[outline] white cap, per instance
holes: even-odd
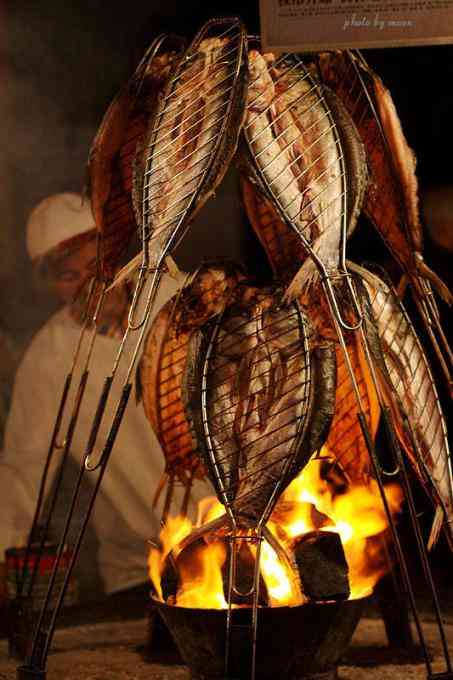
[[[83,200],[81,195],[67,192],[50,196],[39,203],[33,210],[28,220],[26,230],[26,244],[29,256],[33,260],[41,258],[58,245],[74,237],[96,228],[89,200]]]

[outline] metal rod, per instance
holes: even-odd
[[[433,347],[449,389],[450,397],[453,393],[453,381],[449,367],[444,357],[440,346],[433,329],[434,324],[427,313],[426,300],[420,300],[420,297],[413,291],[413,296],[418,310],[426,330],[431,340]],[[436,329],[443,334],[443,330],[440,325],[436,323]]]
[[[70,389],[72,382],[75,369],[79,358],[84,337],[90,320],[89,315],[89,308],[94,294],[95,286],[95,279],[92,279],[89,290],[87,299],[83,324],[78,339],[72,360],[70,370],[66,376],[49,445],[38,492],[31,528],[28,536],[21,576],[18,582],[17,596],[21,596],[22,594],[31,551],[31,547],[38,524],[42,508],[47,480],[54,452],[57,447],[57,439],[59,435]],[[28,594],[31,595],[31,586]]]
[[[426,667],[429,677],[432,673],[432,667],[422,626],[406,562],[401,544],[385,492],[384,486],[380,474],[379,464],[366,421],[362,413],[357,415],[365,442],[369,453],[375,477],[380,493],[386,515],[389,521],[389,525],[397,556],[410,604]]]
[[[97,303],[95,312],[92,320],[93,328],[83,370],[74,402],[73,409],[67,430],[61,462],[57,476],[56,482],[43,534],[41,540],[38,559],[35,562],[29,593],[30,594],[33,587],[39,564],[41,555],[50,525],[59,492],[64,471],[71,447],[78,420],[79,414],[83,399],[89,375],[89,366],[97,333],[97,320],[104,301],[106,287],[104,283],[101,294]]]
[[[231,643],[232,621],[233,608],[232,610],[233,600],[234,574],[235,572],[234,559],[235,561],[234,554],[235,546],[234,539],[231,535],[229,538],[229,557],[228,582],[228,604],[226,620],[226,631],[225,654],[225,659],[224,672],[225,678],[230,678],[230,669]]]
[[[389,409],[386,405],[382,396],[367,336],[362,327],[360,331],[362,344],[378,399],[388,441],[396,463],[396,471],[401,474],[412,527],[415,535],[425,577],[430,589],[443,650],[448,672],[452,670],[440,609],[432,574],[417,515],[412,492],[404,461]],[[431,665],[422,627],[415,601],[415,598],[409,574],[395,524],[386,498],[380,475],[381,469],[371,441],[369,430],[365,433],[362,425],[366,423],[362,413],[358,415],[368,449],[371,442],[370,456],[379,488],[391,529],[394,542],[414,617],[427,668],[428,675],[432,674]],[[407,416],[405,416],[405,422],[411,437],[414,452],[418,453],[418,447]]]
[[[18,579],[17,584],[17,595],[21,597],[23,590],[26,572],[28,569],[28,565],[33,539],[37,528],[43,502],[46,484],[51,462],[55,448],[56,442],[60,429],[69,391],[73,377],[72,371],[66,377],[54,426],[42,476],[30,532],[28,536],[21,576],[19,579],[19,569],[16,574]]]
[[[257,533],[257,545],[255,558],[254,581],[254,589],[252,611],[252,655],[251,676],[251,680],[255,680],[256,672],[256,656],[258,620],[258,608],[259,590],[260,568],[261,547],[263,539],[260,528]]]
[[[180,514],[183,516],[187,516],[190,497],[191,492],[193,484],[194,476],[194,472],[192,469],[190,475],[188,482],[185,486],[184,494],[181,506]]]
[[[173,496],[174,491],[175,479],[175,473],[170,473],[168,477],[167,487],[167,491],[162,512],[161,525],[164,526],[167,520],[169,514]]]
[[[27,595],[31,596],[41,560],[42,553],[56,504],[61,485],[75,430],[89,374],[88,370],[85,370],[81,377],[80,383],[78,389],[73,412],[71,418],[59,469],[56,479],[55,487],[50,504],[50,506],[45,524],[43,533],[40,538],[39,550],[34,563]]]
[[[98,490],[101,484],[110,455],[129,400],[132,385],[129,383],[124,387],[111,429],[109,433],[102,457],[103,463],[95,485],[85,517],[67,570],[61,591],[49,625],[46,642],[43,651],[43,661],[46,662],[47,657],[55,629],[56,621],[62,605],[72,573],[73,568],[77,559],[86,528],[96,499]]]
[[[398,457],[398,461],[401,469],[404,487],[413,529],[415,535],[425,577],[430,589],[435,613],[436,622],[440,633],[442,649],[448,672],[452,674],[452,667],[441,611],[440,606],[424,540],[421,532],[414,501],[413,494],[401,448],[396,440],[394,430],[391,424],[391,416],[387,407],[383,412],[385,424],[390,436],[393,440],[393,445]],[[406,430],[409,434],[414,452],[417,451],[418,447],[409,420],[406,415],[404,418]]]

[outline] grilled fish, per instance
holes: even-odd
[[[369,308],[372,314],[366,323],[367,333],[377,366],[384,397],[393,414],[399,439],[411,462],[417,475],[428,489],[436,504],[441,503],[449,519],[453,519],[453,501],[451,465],[445,422],[428,362],[416,333],[402,304],[393,288],[365,270],[354,265],[354,269],[358,272],[369,296],[369,301],[365,300],[366,294],[361,293],[365,308]],[[406,416],[415,440],[415,447],[405,422]]]
[[[340,347],[336,344],[337,376],[337,383],[335,399],[335,413],[326,444],[327,451],[340,466],[348,479],[356,483],[367,483],[371,475],[371,463],[369,454],[357,416],[358,408],[355,392],[350,377],[343,352]],[[362,409],[371,435],[374,440],[378,427],[380,415],[379,405],[366,360],[357,337],[353,336],[346,344],[347,351],[359,391]]]
[[[307,254],[295,230],[291,229],[281,218],[270,200],[244,175],[240,181],[243,202],[247,216],[266,253],[274,275],[281,281],[290,281],[298,270],[301,263],[305,261]]]
[[[176,66],[169,78],[148,132],[142,163],[137,165],[137,172],[143,175],[143,199],[141,219],[153,242],[151,253],[152,264],[159,266],[164,251],[175,246],[182,236],[188,223],[213,192],[223,177],[235,151],[244,114],[246,86],[246,49],[245,30],[238,20],[226,19],[208,22],[201,30]],[[224,37],[215,37],[220,28],[226,28]]]
[[[155,318],[146,339],[137,373],[137,377],[145,413],[161,445],[165,457],[167,474],[177,476],[184,485],[190,484],[192,477],[203,478],[205,471],[193,445],[192,437],[181,399],[182,376],[186,361],[189,341],[192,333],[212,317],[219,313],[231,298],[238,283],[243,277],[239,269],[232,265],[222,267],[206,265],[202,267],[180,292],[162,308]]]
[[[173,38],[166,52],[159,53],[157,43],[153,43],[130,80],[114,99],[107,110],[94,139],[90,150],[87,173],[87,187],[96,225],[100,235],[100,258],[101,274],[104,279],[110,279],[136,228],[133,207],[131,198],[133,162],[137,147],[146,132],[148,120],[155,104],[158,93],[162,87],[175,59],[181,51],[184,44],[182,39]]]
[[[366,168],[363,149],[350,118],[332,93],[321,89],[299,59],[295,57],[277,60],[271,55],[262,55],[255,50],[249,54],[250,81],[244,133],[250,156],[249,167],[252,178],[273,201],[280,214],[298,233],[306,249],[305,258],[313,253],[328,271],[336,270],[339,264],[341,235],[344,221],[348,219],[351,232],[359,215],[366,179]],[[317,267],[310,257],[305,263],[291,292],[293,298],[304,292],[317,279]],[[350,197],[346,196],[348,176],[350,176]]]
[[[363,209],[405,272],[413,276],[413,282],[417,287],[417,273],[431,281],[443,298],[451,304],[452,298],[447,288],[435,273],[427,267],[422,258],[423,236],[419,213],[418,198],[418,184],[415,171],[416,158],[404,135],[396,109],[390,93],[381,80],[368,66],[362,56],[349,52],[330,52],[319,55],[319,65],[323,80],[340,98],[355,123],[366,150],[370,171],[370,182]]]
[[[309,352],[309,324],[295,304],[285,307],[278,306],[279,292],[242,285],[242,295],[215,322],[194,333],[190,341],[186,367],[183,378],[183,398],[199,449],[219,498],[233,513],[239,522],[257,522],[270,510],[276,496],[303,467],[315,449],[319,448],[326,437],[332,415],[335,389],[335,363],[332,347],[326,345],[318,355]],[[322,409],[318,400],[322,394]]]

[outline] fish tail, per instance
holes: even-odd
[[[302,266],[298,271],[285,291],[283,298],[286,303],[306,296],[309,291],[317,287],[320,282],[320,277],[318,269],[311,258],[306,260]]]

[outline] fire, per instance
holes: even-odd
[[[176,604],[182,607],[205,608],[227,608],[223,590],[222,570],[227,554],[226,548],[222,542],[217,541],[196,550],[192,559],[182,560],[178,570],[181,584],[176,596]]]
[[[211,496],[199,501],[197,515],[196,526],[199,527],[220,517],[225,513],[223,505],[215,497]]]
[[[167,557],[190,533],[192,529],[192,523],[188,518],[180,516],[169,517],[165,526],[160,533],[161,549],[157,548],[152,548],[149,553],[148,566],[150,578],[158,595],[159,599],[163,600],[161,584],[161,577]]]
[[[314,457],[286,489],[278,501],[267,527],[288,555],[292,554],[295,544],[309,531],[333,531],[340,535],[349,569],[351,600],[369,595],[379,579],[388,569],[386,557],[385,533],[388,523],[377,484],[373,479],[361,484],[345,482],[342,488],[322,476],[322,462],[328,457],[328,451],[323,449],[319,458]],[[178,586],[175,602],[178,606],[200,608],[227,608],[224,587],[228,549],[224,537],[215,536],[207,542],[199,540],[178,558],[180,542],[190,534],[194,526],[187,517],[170,518],[160,537],[162,548],[150,550],[149,573],[158,597],[163,600],[160,578],[170,552],[177,560]],[[307,600],[296,584],[291,570],[279,557],[273,547],[263,539],[260,554],[260,573],[266,587],[269,606],[297,606]],[[200,527],[224,515],[224,508],[215,498],[209,497],[200,502],[195,527]],[[393,515],[399,512],[403,498],[399,485],[389,483],[384,490]],[[256,547],[248,542],[249,549],[255,555]]]
[[[264,540],[261,547],[260,562],[260,570],[268,592],[269,602],[270,606],[286,606],[302,604],[303,600],[295,588],[285,565],[282,563],[274,549]]]
[[[297,539],[305,533],[315,530],[334,531],[340,535],[349,569],[349,576],[351,591],[351,600],[371,594],[374,586],[387,569],[384,540],[381,534],[387,529],[388,523],[377,483],[373,479],[366,484],[350,484],[345,493],[336,494],[334,489],[322,479],[321,472],[322,459],[328,457],[328,452],[323,448],[320,458],[313,458],[300,474],[288,487],[279,501],[272,516],[271,530],[289,550]],[[402,491],[397,484],[386,485],[385,491],[392,513],[397,514],[403,499]],[[263,577],[266,582],[266,576],[263,572]]]

